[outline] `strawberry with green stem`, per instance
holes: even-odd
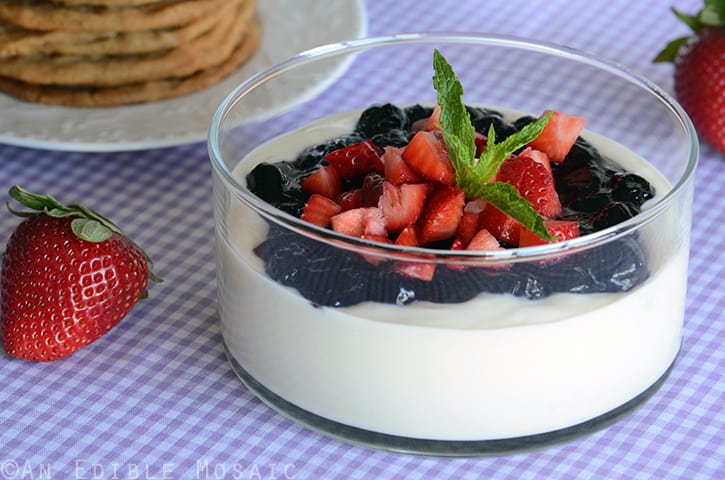
[[[689,15],[672,8],[673,13],[693,30],[694,34],[678,38],[670,42],[655,58],[655,62],[674,62],[674,87],[676,97],[691,118],[696,129],[701,137],[721,152],[725,152],[725,0],[705,0],[703,8],[694,15]]]
[[[24,218],[9,239],[2,261],[0,292],[2,296],[2,312],[1,317],[3,346],[10,356],[30,361],[51,361],[63,358],[98,339],[121,321],[141,297],[145,297],[148,280],[161,281],[150,271],[150,261],[146,254],[108,219],[76,203],[63,205],[52,197],[34,194],[18,186],[12,186],[9,196],[32,211],[17,211],[8,206],[11,213]]]

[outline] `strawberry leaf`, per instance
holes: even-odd
[[[692,15],[686,14],[680,11],[673,7],[671,7],[671,10],[677,18],[687,25],[691,29],[695,32],[699,31],[703,25],[699,15]]]
[[[663,62],[674,62],[677,54],[680,49],[689,38],[690,37],[681,37],[676,39],[669,42],[662,51],[661,50],[653,60],[654,63]]]
[[[699,20],[703,26],[720,27],[725,26],[725,0],[705,0],[703,9],[698,13]]]
[[[111,237],[113,232],[100,222],[94,219],[81,218],[77,218],[71,221],[71,228],[76,236],[84,240],[92,242],[102,242]]]

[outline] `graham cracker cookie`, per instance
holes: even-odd
[[[207,32],[178,47],[158,53],[123,56],[102,56],[96,57],[53,55],[35,55],[0,59],[0,75],[33,84],[55,85],[112,86],[155,80],[173,76],[180,77],[190,75],[196,71],[212,67],[224,61],[232,52],[248,25],[254,11],[245,3],[237,6],[233,14],[222,15],[219,21]]]
[[[234,71],[254,54],[258,47],[261,34],[261,27],[255,18],[247,28],[244,36],[234,50],[231,56],[220,64],[184,77],[175,77],[135,84],[113,87],[61,87],[29,84],[0,76],[0,89],[20,99],[32,102],[54,105],[82,107],[106,107],[155,101],[192,93],[211,86]]]
[[[230,0],[220,8],[213,10],[207,14],[184,25],[136,32],[76,32],[31,30],[5,22],[0,21],[0,59],[37,54],[87,56],[122,55],[147,53],[181,46],[208,31],[225,15],[229,15],[240,1],[246,2],[248,10],[254,8],[256,0]]]
[[[177,26],[188,23],[221,7],[227,0],[161,0],[151,3],[133,6],[114,7],[96,6],[70,6],[44,0],[0,0],[0,20],[32,30],[57,30],[71,32],[118,32],[141,31]]]

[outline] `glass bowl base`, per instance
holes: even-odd
[[[676,359],[672,362],[662,376],[640,394],[614,409],[599,416],[578,424],[558,430],[525,436],[497,439],[467,441],[421,439],[380,433],[346,425],[320,416],[296,406],[268,389],[247,372],[233,356],[224,342],[225,353],[232,368],[243,384],[264,403],[281,415],[299,424],[324,435],[354,445],[392,452],[427,456],[460,457],[493,456],[525,452],[567,442],[602,429],[614,423],[631,412],[651,397],[663,385],[674,366]]]

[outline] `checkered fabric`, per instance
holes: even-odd
[[[122,323],[99,341],[61,362],[34,365],[0,356],[0,478],[100,479],[292,478],[479,479],[725,479],[725,288],[721,285],[725,269],[725,198],[719,195],[725,184],[725,157],[703,144],[696,182],[689,285],[683,348],[669,379],[651,399],[613,426],[562,445],[527,453],[496,457],[452,459],[393,454],[350,445],[318,434],[292,423],[265,406],[242,386],[225,360],[216,306],[210,164],[203,142],[169,148],[117,153],[58,152],[0,145],[0,192],[17,183],[37,192],[52,192],[62,199],[80,199],[109,215],[149,253],[165,283],[151,286],[149,299],[139,303]],[[667,41],[687,32],[671,13],[668,1],[502,0],[366,0],[367,33],[375,35],[420,31],[470,31],[512,34],[564,44],[617,61],[672,91],[672,66],[651,63],[651,59]],[[7,213],[0,216],[0,241],[5,242],[18,220]],[[678,0],[675,5],[683,11],[697,11],[698,0]]]

